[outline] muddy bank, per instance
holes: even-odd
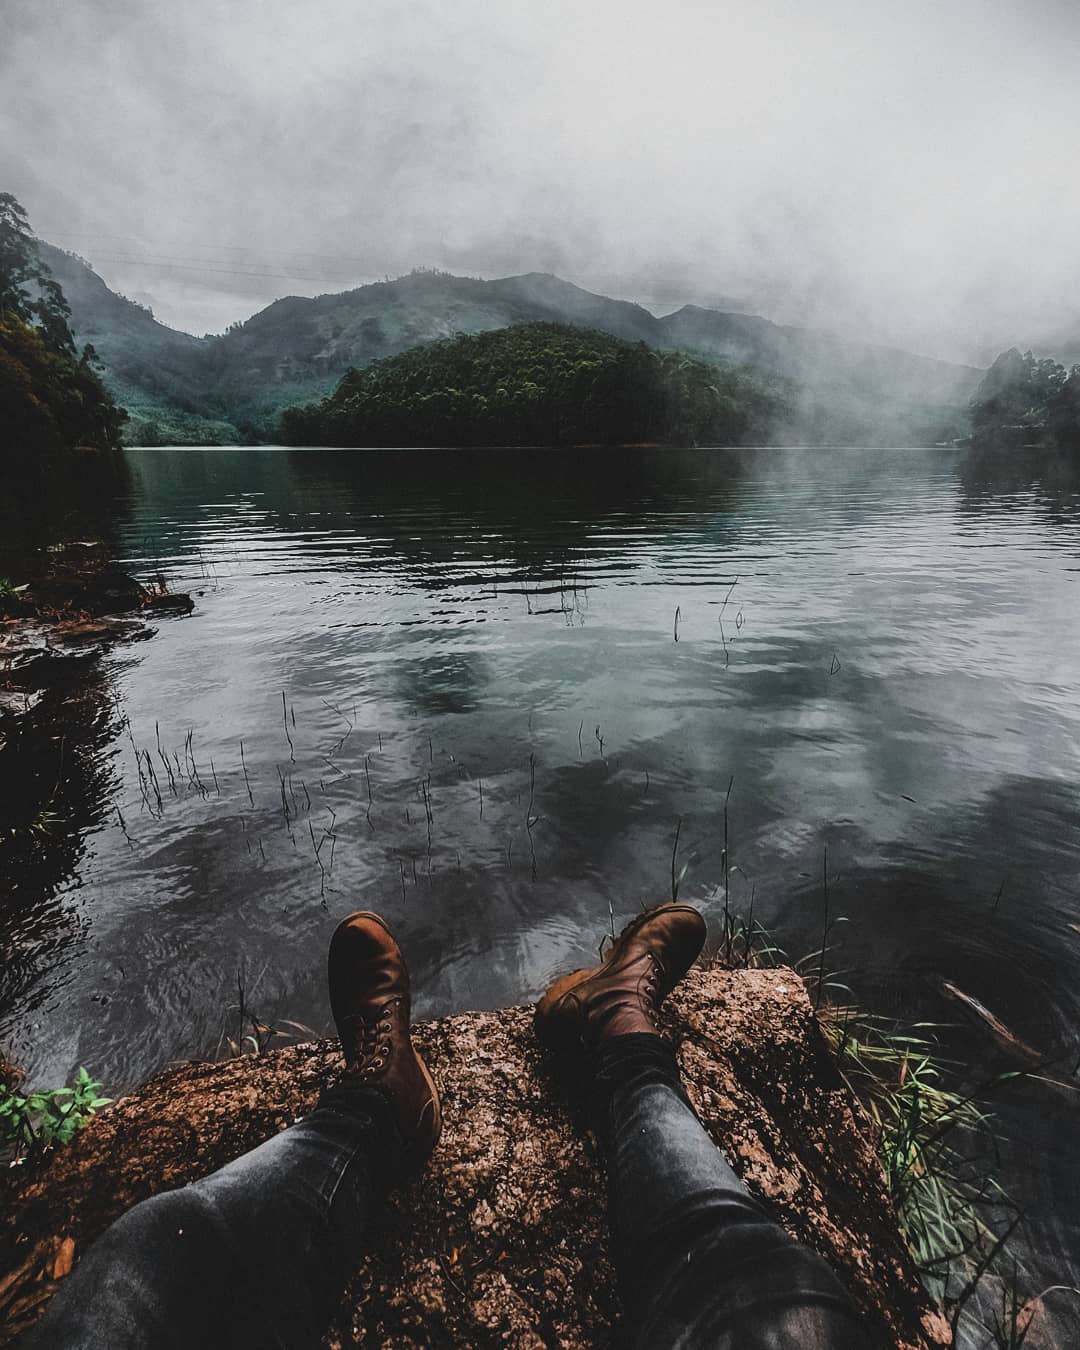
[[[334,1346],[608,1346],[617,1343],[619,1310],[608,1256],[602,1166],[575,1101],[567,1098],[534,1038],[529,1008],[451,1016],[418,1026],[417,1039],[444,1091],[446,1122],[443,1140],[423,1178],[392,1200],[372,1234],[372,1249],[345,1299],[329,1343]],[[801,981],[790,971],[730,971],[694,970],[672,998],[665,1018],[676,1041],[689,1091],[709,1130],[753,1190],[764,1195],[788,1231],[822,1251],[851,1290],[867,1321],[867,1339],[914,1350],[948,1343],[946,1328],[918,1281],[887,1197],[870,1124],[841,1081],[819,1032]],[[131,1203],[204,1175],[289,1124],[314,1104],[320,1081],[340,1063],[335,1043],[318,1042],[215,1064],[189,1064],[164,1073],[96,1117],[80,1138],[39,1173],[9,1173],[0,1261],[0,1341],[31,1322],[89,1242]]]

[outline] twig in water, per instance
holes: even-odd
[[[133,845],[133,841],[127,830],[126,823],[118,805],[113,804],[119,824],[125,838],[129,845]]]
[[[280,792],[281,805],[283,816],[287,829],[291,829],[291,818],[286,791],[285,781],[285,777],[279,767],[278,772]]]
[[[827,845],[824,850],[822,879],[823,883],[824,911],[822,939],[814,1004],[815,1009],[819,1008],[823,989],[825,956],[829,925],[828,857]]]
[[[340,752],[355,728],[355,708],[352,719],[339,707],[325,699],[321,699],[322,703],[346,723],[346,731],[332,746],[328,758],[332,758]],[[295,727],[295,715],[292,721]]]
[[[290,747],[290,759],[295,762],[294,746],[289,730],[288,711],[285,692],[283,689],[281,694],[283,711],[283,724],[287,741]]]
[[[529,760],[530,778],[530,795],[526,815],[526,824],[527,830],[531,831],[536,821],[533,814],[533,809],[535,793],[535,753],[530,752]]]
[[[165,768],[171,790],[174,796],[178,795],[176,781],[170,761],[159,745],[158,753],[159,757]]]
[[[240,740],[240,752],[244,778],[250,805],[254,808],[254,802],[247,770],[242,739]]]
[[[326,869],[321,859],[321,849],[322,845],[325,841],[325,835],[323,840],[317,843],[315,837],[313,827],[309,819],[309,832],[315,855],[316,861],[320,869],[320,895],[325,903],[325,896]]]
[[[682,821],[681,815],[678,819],[674,838],[671,859],[671,898],[673,903],[678,899],[679,879],[676,874],[677,857]]]
[[[722,869],[724,893],[724,915],[725,959],[729,966],[731,962],[732,931],[729,898],[730,867],[729,854],[729,803],[735,777],[731,774],[724,802],[723,820],[724,840],[722,858]]]
[[[163,812],[163,802],[157,778],[153,766],[149,750],[144,750],[148,779],[154,790],[158,815],[161,816]]]
[[[729,667],[730,655],[726,639],[726,635],[723,624],[722,618],[733,591],[739,580],[738,574],[730,586],[722,604],[718,618],[725,660],[725,668]],[[737,627],[742,627],[737,622]]]

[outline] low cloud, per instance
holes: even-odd
[[[487,275],[543,269],[662,308],[693,300],[724,303],[969,360],[1007,343],[1080,328],[1080,9],[1054,0],[881,3],[877,0],[735,0],[674,3],[462,0],[455,6],[336,0],[304,6],[265,0],[179,6],[132,0],[7,0],[0,77],[6,96],[0,119],[0,186],[23,199],[40,234],[85,255],[118,290],[152,297],[159,318],[194,331],[216,330],[283,294],[335,290],[424,264]]]

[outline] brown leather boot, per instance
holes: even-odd
[[[594,1050],[608,1038],[635,1033],[657,1033],[656,1017],[660,1005],[697,958],[706,937],[706,923],[699,912],[686,904],[664,904],[637,917],[625,928],[600,966],[573,972],[554,981],[537,1005],[535,1021],[539,1038],[553,1050],[581,1049]]]
[[[410,1033],[410,981],[403,955],[384,921],[374,913],[358,911],[345,918],[332,936],[328,958],[328,978],[331,1006],[346,1062],[345,1073],[376,1089],[388,1101],[406,1149],[405,1166],[408,1172],[422,1167],[438,1141],[442,1123],[439,1093],[426,1065],[412,1045]]]

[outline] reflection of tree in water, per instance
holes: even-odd
[[[0,717],[0,1031],[7,1029],[17,1009],[20,1016],[39,1004],[56,981],[63,955],[77,938],[81,924],[62,895],[84,856],[87,833],[107,815],[114,774],[102,752],[118,731],[118,719],[97,652],[57,654],[44,633],[39,638],[42,654],[25,653],[21,666],[0,669],[4,689]],[[34,473],[8,481],[0,498],[0,575],[26,581],[50,573],[57,554],[77,570],[85,562],[91,572],[114,548],[128,484],[126,464],[120,455],[74,452],[45,484]],[[89,551],[63,549],[76,540],[105,546]]]
[[[64,959],[81,934],[82,923],[64,894],[84,856],[88,834],[110,814],[115,771],[103,752],[119,730],[118,716],[97,655],[66,659],[36,707],[27,712],[0,711],[0,952],[0,1031],[12,1030],[12,1020],[39,1005],[61,976]]]
[[[69,541],[93,540],[103,542],[110,551],[113,546],[128,480],[126,461],[119,455],[89,453],[75,455],[62,473],[50,474],[46,482],[36,474],[7,476],[0,497],[0,576],[25,579],[40,574],[48,564],[49,550]]]
[[[739,479],[753,451],[629,450],[408,450],[404,451],[334,450],[290,453],[299,502],[330,527],[347,527],[363,538],[374,536],[386,543],[387,555],[421,567],[425,585],[439,581],[440,565],[454,563],[452,578],[460,580],[462,562],[472,560],[482,581],[485,565],[497,562],[529,579],[569,577],[614,517],[625,531],[665,512],[692,509]],[[438,530],[429,528],[433,502],[438,504]],[[429,523],[419,529],[419,516]]]
[[[996,511],[1006,512],[1016,508],[1010,498],[1019,493],[1030,494],[1030,504],[1050,526],[1077,520],[1080,501],[1080,456],[1040,449],[1019,449],[995,451],[971,449],[965,452],[958,465],[961,507],[969,512]]]

